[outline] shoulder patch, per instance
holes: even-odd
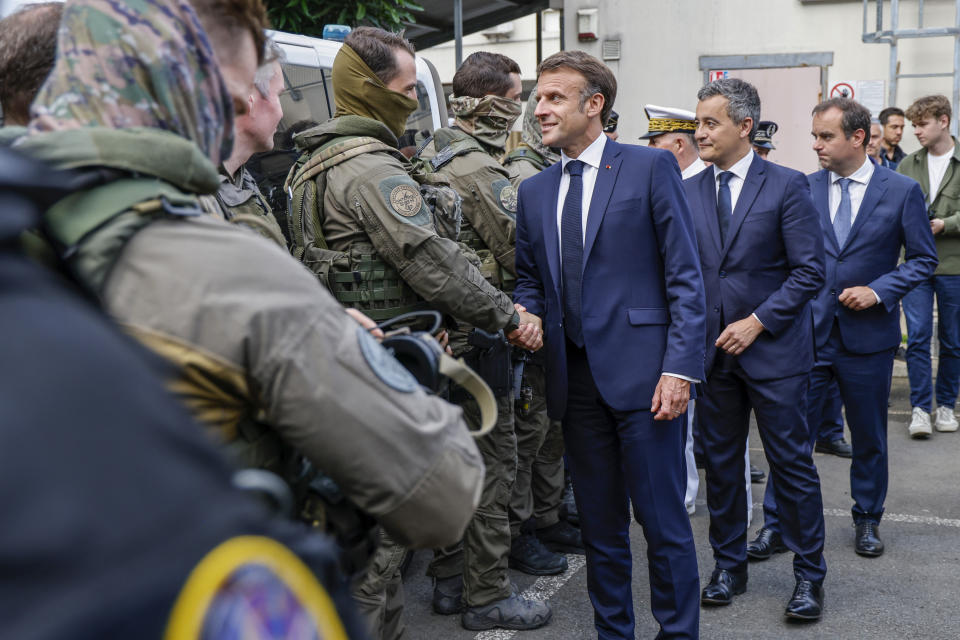
[[[515,218],[517,210],[517,189],[506,179],[500,179],[493,182],[491,186],[494,194],[496,196],[501,207],[510,217]]]
[[[402,184],[393,188],[390,193],[390,203],[394,210],[402,216],[406,217],[410,217],[418,213],[423,203],[421,195],[417,189],[410,185]]]
[[[379,183],[378,188],[389,210],[402,221],[421,226],[431,223],[431,215],[420,192],[418,184],[406,175],[394,175],[384,179]]]
[[[411,373],[406,369],[362,327],[357,327],[356,331],[361,352],[367,363],[381,381],[394,390],[405,393],[410,393],[418,389],[418,383]]]

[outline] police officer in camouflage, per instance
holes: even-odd
[[[534,114],[537,102],[535,91],[531,91],[524,113],[523,127],[521,135],[521,143],[503,157],[503,164],[511,173],[518,174],[521,181],[537,174],[560,159],[559,153],[543,144],[540,124]]]
[[[452,127],[439,129],[422,147],[416,162],[426,171],[441,173],[463,197],[463,218],[459,240],[477,253],[481,261],[483,276],[496,288],[512,294],[516,275],[514,262],[516,193],[519,177],[508,172],[499,162],[511,127],[520,114],[520,70],[516,62],[500,54],[479,51],[467,57],[454,76],[450,107],[456,121]],[[487,476],[495,496],[490,509],[474,518],[477,526],[469,530],[461,548],[439,550],[428,572],[437,579],[433,607],[438,613],[449,613],[461,587],[467,608],[462,620],[467,629],[482,628],[490,617],[483,606],[510,586],[505,572],[508,565],[535,574],[557,574],[567,569],[567,559],[540,546],[532,536],[516,537],[524,546],[520,554],[512,553],[509,514],[510,497],[517,475],[517,436],[514,423],[514,396],[522,397],[522,381],[517,379],[525,358],[519,349],[512,355],[504,352],[499,360],[482,362],[477,359],[477,349],[468,338],[469,326],[452,333],[453,352],[462,356],[485,375],[498,400],[498,426],[488,439]],[[535,628],[547,622],[547,616],[534,613],[514,628]]]
[[[450,544],[461,536],[480,497],[483,463],[457,407],[424,393],[417,383],[287,252],[249,230],[205,214],[197,196],[214,194],[220,186],[216,167],[231,154],[234,113],[245,114],[253,77],[262,59],[265,10],[260,0],[156,0],[148,4],[120,4],[107,0],[69,0],[65,6],[56,65],[33,105],[29,135],[18,143],[23,151],[81,173],[76,191],[46,213],[47,226],[74,271],[125,330],[175,365],[171,387],[194,415],[225,443],[237,463],[276,470],[298,490],[305,460],[338,485],[340,497],[376,519],[392,537],[413,548]],[[313,476],[301,515],[313,518]],[[512,305],[506,300],[502,316],[514,317]],[[519,334],[536,333],[535,323]]]
[[[267,61],[259,67],[254,77],[253,87],[247,98],[247,112],[236,118],[233,150],[228,158],[219,167],[220,185],[215,198],[215,206],[226,219],[251,228],[286,249],[286,242],[279,225],[267,202],[245,164],[254,153],[273,150],[275,132],[283,114],[279,96],[283,89],[283,77],[280,65],[283,59],[283,51],[275,44],[270,42],[267,52]]]
[[[539,347],[540,335],[533,318],[515,309],[509,297],[489,284],[456,242],[460,207],[430,207],[444,198],[446,181],[441,175],[418,173],[397,148],[397,137],[404,132],[406,120],[416,107],[416,71],[412,46],[399,35],[364,26],[350,33],[335,60],[332,71],[336,117],[295,137],[303,153],[289,175],[294,253],[326,284],[341,303],[361,310],[376,320],[386,320],[415,309],[435,309],[494,335],[491,343],[504,340],[496,333],[503,330],[516,344]],[[494,626],[544,624],[549,617],[549,607],[523,599],[511,590],[499,552],[472,540],[484,540],[489,521],[502,514],[502,531],[508,539],[501,475],[496,472],[503,454],[497,431],[477,440],[488,472],[477,513],[466,530],[469,564],[491,575],[468,591],[466,621],[484,629]],[[393,640],[402,633],[400,567],[404,550],[386,539],[354,595],[377,637]],[[476,404],[464,402],[467,421],[478,421]]]
[[[565,485],[563,456],[564,450],[561,422],[549,419],[546,412],[544,351],[528,354],[524,365],[520,397],[516,403],[517,472],[510,503],[511,549],[511,565],[530,574],[551,568],[551,560],[558,553],[585,553],[579,529],[560,514]],[[502,157],[504,168],[524,179],[535,175],[559,159],[559,154],[542,144],[542,133],[539,121],[534,115],[537,102],[536,92],[532,91],[525,110],[521,144]]]

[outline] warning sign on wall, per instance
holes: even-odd
[[[869,109],[875,118],[883,108],[884,103],[885,81],[881,80],[873,81],[850,81],[838,82],[831,86],[829,98],[844,97],[856,100]]]
[[[711,70],[709,76],[709,81],[713,81],[729,77],[729,71],[723,70]]]

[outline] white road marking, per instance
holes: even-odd
[[[566,556],[568,561],[568,569],[560,575],[539,577],[531,586],[522,593],[523,597],[546,601],[557,593],[579,570],[585,566],[585,556],[570,554]],[[514,630],[495,629],[481,632],[475,636],[474,640],[509,640],[518,633]]]
[[[557,593],[577,572],[585,566],[585,556],[572,554],[566,556],[568,560],[568,570],[562,574],[555,576],[544,576],[537,579],[532,586],[523,592],[524,597],[547,601]],[[884,513],[882,522],[899,522],[914,524],[953,527],[960,528],[960,519],[951,519],[928,516]],[[475,636],[473,640],[509,640],[516,635],[517,631],[496,629],[481,632]],[[827,508],[823,510],[825,516],[850,518],[851,514],[849,510]],[[754,509],[762,509],[762,502],[753,503]],[[698,507],[702,501],[698,501]]]

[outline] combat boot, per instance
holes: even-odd
[[[557,553],[567,553],[584,555],[585,551],[580,529],[574,526],[567,521],[560,520],[554,524],[536,530],[536,536],[548,550]]]
[[[451,615],[462,612],[464,608],[462,599],[463,587],[463,576],[460,574],[447,578],[440,579],[434,578],[434,588],[432,600],[432,608],[435,613],[442,615]]]
[[[526,598],[518,593],[516,589],[511,589],[511,595],[506,598],[478,607],[467,607],[461,618],[461,624],[465,629],[479,631],[497,628],[516,630],[529,630],[541,627],[548,623],[552,615],[552,610],[547,602]]]
[[[533,534],[523,533],[512,540],[509,558],[509,567],[531,575],[554,575],[562,573],[567,569],[568,563],[565,557],[549,550]]]

